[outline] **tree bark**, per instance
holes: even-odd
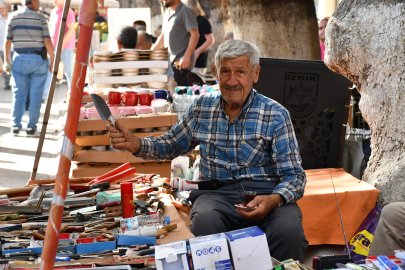
[[[230,0],[231,5],[233,28],[235,39],[239,39],[251,42],[260,48],[263,57],[295,59],[321,60],[317,22],[314,0]]]
[[[325,63],[332,70],[345,76],[355,83],[361,95],[361,100],[359,106],[363,116],[371,128],[371,142],[372,154],[365,172],[363,176],[363,180],[373,185],[381,192],[377,202],[380,206],[397,201],[405,201],[405,162],[404,141],[405,126],[403,122],[405,118],[405,111],[403,107],[405,103],[404,85],[405,75],[405,57],[404,53],[405,35],[405,4],[401,1],[388,0],[384,1],[369,0],[357,1],[343,0],[330,20],[326,29],[325,56]]]

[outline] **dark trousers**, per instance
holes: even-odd
[[[188,75],[190,72],[190,70],[184,70],[186,69],[179,70],[174,67],[173,68],[173,73],[174,79],[176,82],[178,86],[189,86],[188,81]]]
[[[200,236],[230,231],[253,226],[257,226],[266,233],[270,255],[280,261],[290,259],[298,260],[303,263],[308,244],[304,232],[302,224],[302,214],[299,206],[295,203],[291,203],[281,207],[277,208],[271,212],[262,220],[251,221],[243,219],[236,211],[235,204],[244,203],[244,193],[241,184],[242,183],[244,190],[257,191],[257,195],[267,195],[271,194],[276,184],[272,182],[246,181],[238,183],[222,185],[218,190],[193,190],[190,194],[189,198],[193,205],[190,216],[192,222],[191,231],[195,236]]]

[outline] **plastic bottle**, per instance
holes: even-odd
[[[121,188],[122,216],[124,218],[128,218],[133,217],[135,216],[135,212],[133,194],[133,186],[132,182],[125,182],[121,183]]]
[[[140,228],[152,227],[156,227],[157,229],[161,229],[164,225],[170,224],[170,217],[161,215],[158,213],[154,213],[156,214],[146,215],[142,215],[134,217],[123,219],[120,221],[121,229],[122,233],[139,229]]]
[[[186,105],[185,110],[186,112],[191,105],[193,101],[194,96],[193,94],[193,90],[191,89],[189,89],[187,93]]]
[[[178,95],[176,99],[176,103],[175,112],[177,113],[179,120],[182,116],[183,112],[183,91],[181,88],[178,92]]]

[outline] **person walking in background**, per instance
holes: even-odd
[[[324,57],[325,45],[324,46],[325,38],[325,29],[327,25],[329,18],[330,17],[324,17],[318,21],[318,31],[320,44],[321,52],[321,60],[324,61]]]
[[[8,9],[7,5],[3,2],[0,1],[0,38],[1,50],[0,54],[2,62],[4,63],[4,53],[3,49],[4,45],[4,39],[6,36],[6,32],[8,13]],[[5,83],[4,90],[9,90],[11,89],[10,84],[10,75],[4,72],[3,75]]]
[[[164,5],[167,9],[165,12],[163,20],[163,29],[162,33],[152,48],[152,50],[167,47],[170,55],[170,65],[172,66],[174,79],[179,86],[188,86],[188,75],[195,65],[195,54],[194,52],[199,38],[198,27],[196,16],[192,9],[185,5],[179,0],[164,0]]]
[[[75,46],[76,35],[75,30],[75,21],[76,23],[75,15],[73,10],[69,8],[66,24],[62,47],[61,60],[64,66],[64,73],[67,80],[68,90],[69,92],[71,88],[72,74],[72,57],[74,52]],[[64,0],[54,0],[55,8],[51,11],[50,18],[50,35],[54,49],[57,45],[60,26],[63,14]],[[52,72],[48,72],[47,78],[42,97],[43,102],[47,98],[52,77]]]
[[[185,0],[184,4],[188,5],[195,13],[197,18],[199,37],[197,44],[196,51],[195,49],[196,61],[195,67],[193,71],[201,73],[206,73],[207,67],[208,53],[208,49],[215,43],[215,39],[212,30],[211,24],[205,16],[205,12],[201,7],[198,0]]]
[[[224,38],[224,42],[228,41],[229,40],[233,40],[234,38],[234,36],[233,31],[229,31],[225,34]]]
[[[5,60],[4,67],[4,71],[8,73],[12,70],[14,78],[13,82],[12,123],[11,132],[17,136],[22,128],[21,121],[23,115],[25,111],[25,105],[28,89],[30,89],[29,123],[26,130],[27,136],[33,136],[37,135],[37,124],[40,114],[41,101],[48,71],[51,71],[54,61],[53,47],[49,32],[48,25],[44,15],[37,12],[40,6],[40,0],[23,0],[24,8],[11,14],[7,26],[7,35],[4,46],[4,56]],[[10,51],[13,44],[14,50],[13,63],[10,58]],[[47,54],[49,54],[51,61],[48,67]]]

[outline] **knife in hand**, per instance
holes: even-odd
[[[102,97],[96,94],[91,94],[91,97],[95,106],[97,110],[97,111],[102,119],[104,121],[108,120],[109,121],[111,126],[114,127],[115,127],[115,119],[112,114],[108,106]]]

